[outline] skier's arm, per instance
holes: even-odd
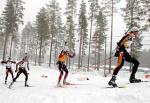
[[[75,53],[72,53],[72,56],[68,51],[67,53],[70,58],[73,58],[75,55]]]
[[[29,61],[27,61],[27,69],[30,70],[29,67]]]
[[[16,69],[15,72],[19,71],[18,70],[18,64],[19,66],[18,62],[16,65]]]
[[[1,61],[1,63],[5,63],[6,65],[7,61]]]
[[[12,61],[10,62],[16,64],[16,62],[14,61]]]
[[[18,65],[21,64],[22,61],[21,61],[16,64],[16,68],[15,72],[19,71],[18,70]]]

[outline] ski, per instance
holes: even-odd
[[[66,84],[62,84],[65,85],[85,85],[87,84],[83,84],[73,83],[68,83]]]
[[[136,84],[149,82],[150,81],[143,80],[145,81],[141,80],[143,81],[132,83],[128,83],[131,84]]]
[[[78,85],[73,83],[69,83],[67,84],[63,84],[66,85]]]
[[[29,87],[35,87],[33,86],[27,85],[29,86],[23,86],[28,88]]]
[[[76,85],[83,85],[85,84],[81,84],[71,83],[67,83],[69,84],[64,84],[60,86],[55,86],[55,88],[68,88],[66,87],[73,85],[71,86]]]
[[[108,88],[127,88],[124,86],[115,86],[117,87],[110,86],[105,87]]]
[[[150,81],[145,80],[141,80],[140,82],[128,83],[130,84],[134,84],[139,83],[148,82]]]
[[[140,81],[143,82],[148,82],[150,81],[144,80]]]

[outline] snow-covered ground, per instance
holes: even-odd
[[[68,79],[69,82],[77,84],[78,85],[72,85],[64,86],[64,88],[56,88],[57,79],[59,74],[57,70],[58,69],[51,69],[42,67],[38,67],[32,66],[30,72],[29,76],[29,80],[28,83],[33,87],[24,87],[24,75],[22,74],[17,80],[12,87],[12,89],[7,89],[8,85],[4,84],[5,72],[5,68],[4,66],[0,66],[0,103],[150,103],[150,82],[140,83],[134,84],[130,84],[128,80],[129,76],[129,72],[121,71],[119,73],[117,79],[117,84],[126,88],[106,88],[108,82],[111,76],[105,77],[102,76],[102,72],[96,72],[84,73],[80,72],[72,73],[70,71]],[[137,76],[138,78],[142,78],[146,80],[144,77],[144,73],[138,71]],[[11,77],[9,74],[8,83],[9,84],[11,81]],[[42,75],[47,76],[49,76],[47,78],[43,78]],[[85,80],[88,76],[89,80]]]

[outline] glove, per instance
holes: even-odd
[[[117,49],[114,56],[117,57],[119,56],[119,50]]]

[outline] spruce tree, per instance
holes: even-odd
[[[106,17],[104,15],[102,10],[100,9],[99,13],[96,17],[96,21],[95,25],[96,23],[96,28],[92,39],[92,43],[94,48],[92,53],[96,54],[95,55],[94,59],[95,57],[95,66],[98,71],[100,67],[100,59],[101,53],[103,48],[102,48],[104,43],[105,37],[105,33],[107,29],[106,28],[107,24]]]
[[[55,64],[57,56],[56,58],[56,56],[58,53],[58,44],[60,44],[60,41],[58,41],[59,36],[62,40],[61,36],[62,38],[63,32],[62,27],[61,14],[61,10],[60,12],[61,8],[60,9],[59,4],[57,0],[52,0],[48,5],[47,3],[47,8],[49,20],[50,36],[51,37],[50,44],[50,55],[49,62],[49,66],[51,66],[52,58],[53,56],[54,60],[54,66]]]
[[[48,16],[45,8],[43,8],[45,7],[41,8],[36,18],[36,27],[38,36],[39,44],[39,50],[40,48],[39,53],[38,64],[41,65],[42,61],[42,53],[43,47],[47,46],[45,44],[46,42],[49,38],[49,21],[48,23],[49,19],[48,21]]]
[[[4,45],[3,56],[3,61],[6,57],[6,54],[7,56],[9,52],[9,57],[10,55],[11,57],[12,48],[12,44],[15,39],[16,38],[18,33],[16,32],[18,32],[19,24],[23,24],[23,20],[22,22],[23,16],[23,9],[24,11],[23,4],[24,2],[21,0],[7,0],[7,2],[3,12],[4,18],[5,31],[4,35],[5,35]],[[8,47],[9,49],[9,51],[8,51]],[[11,46],[9,47],[7,46]]]
[[[78,30],[79,34],[79,51],[78,64],[78,68],[79,70],[81,66],[82,67],[85,55],[85,51],[87,47],[87,43],[89,43],[87,41],[88,35],[87,31],[88,33],[87,26],[88,26],[86,14],[86,5],[84,1],[85,0],[82,0],[82,1],[79,14],[79,26]]]
[[[88,53],[88,63],[87,66],[88,64],[87,71],[89,71],[90,60],[91,50],[91,42],[93,30],[93,23],[95,19],[96,14],[98,13],[99,7],[98,0],[89,0],[90,6],[90,11],[89,15],[90,13],[89,19],[90,17],[90,32],[89,45],[88,50],[89,48]]]
[[[2,17],[0,17],[0,54],[2,54],[2,50],[4,43],[4,29],[5,31],[4,26],[4,21]]]
[[[65,38],[66,36],[66,41],[69,48],[75,50],[75,32],[76,34],[75,27],[75,22],[76,10],[77,0],[67,0],[67,5],[65,15],[67,16],[66,25],[66,34]],[[70,69],[70,65],[71,63],[69,59],[69,61],[69,67]]]

